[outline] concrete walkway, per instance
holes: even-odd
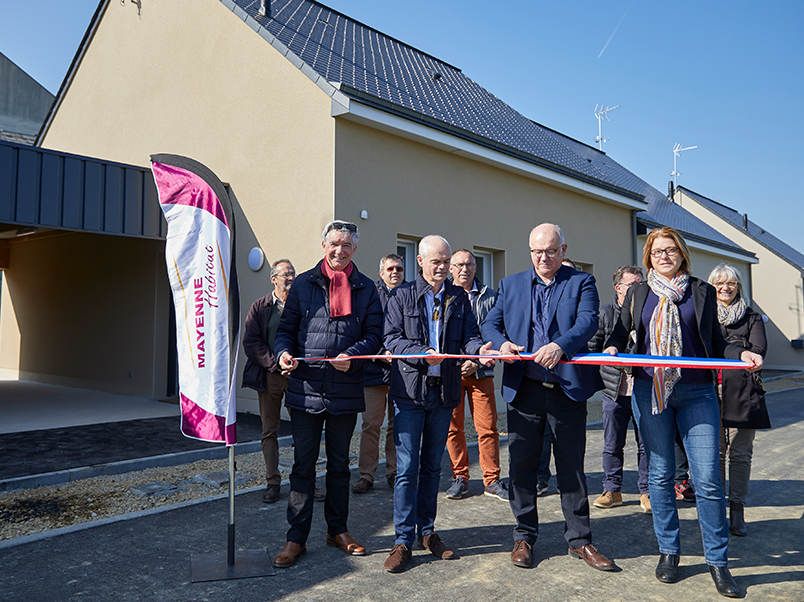
[[[192,584],[190,555],[226,551],[227,499],[215,500],[94,527],[15,546],[13,540],[0,548],[0,591],[4,600],[182,601],[317,600],[514,600],[675,601],[696,602],[723,599],[717,595],[703,559],[695,506],[680,503],[684,553],[678,584],[662,585],[652,577],[658,555],[650,517],[640,512],[635,479],[635,450],[629,442],[624,506],[609,510],[591,509],[595,544],[623,570],[617,573],[599,573],[567,555],[558,496],[554,493],[538,501],[542,526],[532,570],[517,568],[510,563],[512,518],[508,504],[482,494],[475,449],[470,497],[457,502],[440,498],[437,528],[445,541],[459,549],[461,560],[441,562],[422,550],[415,550],[411,568],[398,576],[386,573],[381,567],[393,542],[391,490],[379,482],[374,493],[352,497],[350,532],[371,551],[367,557],[350,557],[324,544],[323,505],[318,504],[307,553],[295,566],[270,577]],[[804,448],[803,389],[770,394],[768,399],[774,430],[758,432],[747,515],[749,536],[731,539],[729,565],[747,600],[804,601],[804,480]],[[272,505],[261,504],[258,491],[238,496],[236,503],[238,549],[266,548],[272,557],[284,543],[287,486],[283,487],[282,502]],[[590,496],[599,495],[601,476],[602,429],[592,426],[588,432],[586,469]],[[442,474],[442,491],[450,482],[446,460]],[[502,448],[503,461],[507,463],[507,449]]]

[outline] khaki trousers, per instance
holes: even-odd
[[[379,443],[382,425],[385,418],[387,407],[388,424],[385,442],[386,460],[385,475],[390,476],[396,474],[396,450],[393,435],[393,423],[394,409],[392,404],[388,399],[389,385],[384,385],[365,387],[364,392],[366,409],[362,415],[362,429],[360,441],[358,467],[360,476],[372,483],[379,463]]]
[[[261,450],[263,454],[266,467],[266,483],[279,485],[281,481],[281,476],[278,465],[279,461],[278,436],[281,412],[281,404],[289,379],[278,372],[267,372],[265,390],[258,393],[260,415],[262,422]]]
[[[497,426],[497,412],[493,377],[476,378],[472,376],[462,378],[462,389],[461,404],[454,409],[447,442],[447,446],[454,478],[462,477],[469,480],[469,458],[464,430],[465,416],[465,405],[462,400],[466,397],[478,436],[479,457],[485,487],[489,485],[500,478],[499,437]]]

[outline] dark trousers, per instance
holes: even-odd
[[[622,488],[624,457],[624,450],[629,426],[633,417],[631,396],[619,396],[615,401],[603,394],[602,402],[604,433],[604,438],[602,458],[602,466],[604,474],[603,485],[604,490],[615,492],[620,492]],[[638,469],[638,486],[640,494],[648,494],[648,462],[636,423],[634,423],[634,434],[637,447]]]
[[[290,527],[287,534],[287,541],[305,545],[311,527],[316,470],[322,431],[325,435],[326,467],[326,495],[324,510],[328,533],[333,536],[346,532],[349,504],[349,449],[357,418],[357,413],[335,415],[325,412],[313,414],[290,408],[291,428],[294,444],[294,463],[290,477],[290,490],[287,516]]]
[[[545,425],[549,424],[553,434],[553,452],[556,465],[556,475],[565,522],[565,539],[574,549],[591,543],[588,494],[584,470],[587,404],[569,399],[558,385],[548,388],[533,380],[524,377],[517,393],[508,410],[509,449],[510,505],[517,523],[513,535],[514,541],[523,540],[533,546],[538,535],[537,488],[539,463],[542,453]]]

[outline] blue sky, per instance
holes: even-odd
[[[538,0],[405,0],[326,0],[327,5],[452,64],[530,119],[594,146],[597,133],[595,104],[620,105],[603,125],[604,152],[663,192],[673,170],[673,145],[698,146],[681,154],[678,183],[738,210],[792,246],[804,252],[804,187],[795,179],[804,162],[804,1],[787,0],[759,3],[739,0],[662,2],[635,0],[545,2]],[[0,50],[55,94],[98,3],[94,0],[19,2],[0,2],[0,22],[5,24]]]

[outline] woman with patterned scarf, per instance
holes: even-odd
[[[718,592],[726,597],[737,597],[741,592],[727,569],[729,532],[719,468],[720,418],[712,371],[704,369],[676,368],[635,368],[634,372],[633,411],[648,455],[650,496],[652,505],[654,529],[658,542],[660,557],[655,573],[657,579],[665,584],[677,581],[680,555],[680,528],[674,488],[675,457],[674,446],[676,430],[680,433],[687,453],[691,475],[696,486],[697,510],[706,561]],[[664,227],[649,232],[643,254],[643,263],[647,271],[647,281],[631,287],[624,300],[620,318],[608,342],[606,351],[613,354],[625,350],[629,333],[633,330],[636,335],[636,353],[658,356],[713,357],[741,359],[751,365],[751,372],[761,368],[762,356],[725,342],[717,317],[716,290],[707,283],[691,275],[690,255],[685,241],[674,228]]]
[[[748,535],[744,517],[744,504],[749,485],[755,429],[771,428],[759,371],[752,374],[743,371],[727,370],[720,372],[721,429],[720,450],[720,464],[721,480],[726,487],[726,466],[728,457],[728,489],[730,532],[738,536]],[[761,315],[749,307],[744,299],[740,272],[729,264],[720,264],[709,274],[708,282],[716,288],[718,320],[724,336],[728,342],[764,356],[767,349],[764,322]]]

